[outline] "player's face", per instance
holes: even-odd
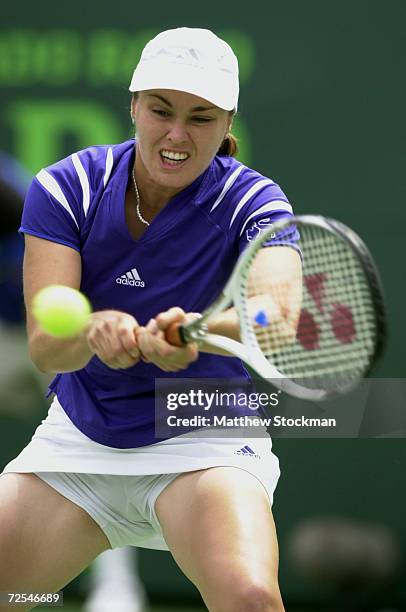
[[[231,124],[230,113],[197,96],[179,91],[159,89],[140,92],[132,103],[132,115],[136,123],[137,135],[137,177],[142,177],[170,190],[178,191],[189,185],[206,169],[217,152]]]

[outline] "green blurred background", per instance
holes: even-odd
[[[403,378],[405,370],[403,235],[406,220],[405,201],[405,42],[406,8],[404,0],[294,0],[222,4],[209,0],[204,3],[156,2],[146,5],[126,0],[73,0],[59,7],[49,0],[11,2],[2,2],[0,31],[1,149],[15,156],[31,174],[78,149],[94,144],[121,142],[130,136],[128,82],[143,45],[160,30],[184,25],[211,28],[232,45],[240,61],[241,97],[235,133],[241,137],[241,160],[280,183],[298,214],[317,213],[333,216],[354,228],[365,240],[376,259],[384,281],[391,332],[387,352],[375,374],[380,377]],[[289,610],[301,605],[325,606],[335,589],[304,575],[288,554],[292,536],[302,521],[334,516],[361,524],[381,524],[391,533],[401,550],[400,572],[389,586],[378,590],[375,602],[406,609],[404,548],[406,543],[404,477],[406,454],[404,439],[317,440],[276,439],[274,446],[283,470],[274,505],[281,547],[281,584]],[[0,468],[23,447],[47,409],[41,397],[41,381],[30,369],[21,331],[7,329],[1,343],[0,358],[5,364],[13,350],[22,367],[0,391]],[[141,550],[140,571],[152,599],[170,602],[199,602],[198,595],[165,553]],[[80,586],[76,582],[67,589],[68,595],[80,597]]]

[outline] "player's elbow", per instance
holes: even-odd
[[[31,356],[31,360],[38,371],[43,374],[50,374],[54,373],[50,367],[46,364],[38,360],[36,360],[32,357]]]
[[[41,350],[41,342],[38,341],[38,338],[28,338],[28,345],[29,353],[31,360],[34,365],[40,372],[45,374],[52,373],[52,371],[48,362],[47,355],[46,351]]]
[[[64,339],[52,337],[38,328],[29,333],[28,341],[29,351],[32,362],[39,371],[46,374],[73,372],[84,368],[92,357],[93,353],[88,345],[85,337],[81,335],[72,338]]]

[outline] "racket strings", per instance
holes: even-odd
[[[338,381],[342,384],[361,377],[366,369],[375,345],[375,314],[369,286],[358,258],[343,238],[316,226],[304,225],[299,228],[300,237],[295,245],[301,249],[303,261],[303,282],[287,272],[284,278],[273,278],[265,265],[260,251],[251,266],[247,282],[243,290],[247,306],[246,313],[248,333],[254,337],[261,350],[284,376],[298,380],[310,388],[328,388],[335,385]]]

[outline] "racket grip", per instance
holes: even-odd
[[[182,325],[178,322],[174,322],[169,326],[165,332],[165,338],[168,343],[174,346],[183,347],[186,343],[183,338],[182,331]]]

